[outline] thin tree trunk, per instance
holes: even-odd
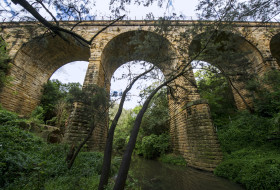
[[[186,69],[188,68],[192,61],[196,59],[206,48],[209,43],[215,32],[213,32],[210,38],[207,40],[206,44],[195,57],[186,64],[186,65],[182,66],[182,68],[180,72],[176,75],[172,77],[156,88],[149,96],[144,103],[143,107],[142,108],[138,114],[134,123],[134,124],[130,137],[129,141],[126,148],[118,174],[114,188],[114,190],[123,190],[125,186],[125,183],[130,165],[132,153],[135,146],[137,137],[142,120],[144,114],[147,109],[150,102],[152,98],[162,87],[167,85],[174,80],[183,75],[187,72]],[[219,21],[218,26],[219,26],[221,21]]]
[[[123,190],[125,186],[125,183],[127,176],[131,160],[132,153],[135,146],[137,137],[142,120],[143,117],[145,112],[147,109],[150,102],[152,98],[162,87],[166,85],[164,82],[163,84],[156,88],[149,96],[145,102],[142,108],[138,114],[135,121],[133,129],[131,133],[130,138],[125,151],[119,171],[114,188],[114,190]]]
[[[103,161],[102,171],[99,184],[98,190],[104,190],[105,186],[109,183],[108,182],[110,171],[111,165],[112,149],[114,134],[115,129],[122,112],[123,106],[126,96],[128,92],[132,87],[137,80],[141,77],[148,73],[154,69],[154,67],[152,67],[152,68],[141,74],[136,77],[129,85],[125,90],[123,93],[118,110],[118,111],[115,116],[108,133],[106,144],[104,152],[104,156]]]

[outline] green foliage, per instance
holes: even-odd
[[[64,97],[65,97],[65,93],[64,92],[60,90],[60,88],[62,85],[62,83],[60,81],[56,80],[51,81],[49,80],[43,87],[42,94],[40,102],[40,106],[42,106],[44,111],[45,111],[44,117],[44,121],[46,121],[51,119],[56,116],[55,111],[55,106],[58,102],[58,101]]]
[[[231,88],[224,76],[220,72],[217,68],[208,64],[209,65],[203,65],[204,69],[196,71],[195,76],[197,80],[198,88],[202,99],[207,99],[211,110],[211,115],[213,119],[214,123],[216,127],[222,126],[228,122],[229,116],[233,115],[236,111],[235,101],[234,101],[232,93]]]
[[[242,184],[248,189],[253,189],[251,190],[260,189],[265,189],[278,190],[280,187],[280,161],[279,150],[270,146],[265,146],[261,148],[245,148],[237,151],[227,156],[225,160],[215,169],[215,174],[219,176],[225,177],[231,180]]]
[[[138,148],[137,153],[143,155],[145,159],[146,158],[149,159],[153,159],[165,153],[169,150],[170,146],[170,142],[169,144],[170,139],[169,135],[164,133],[165,134],[158,135],[152,134],[148,136],[143,137],[141,145],[138,145]]]
[[[16,120],[17,118],[18,120],[18,115],[14,113],[1,108],[0,109],[0,125],[4,125],[4,124],[12,122]]]
[[[162,89],[153,97],[145,114],[142,121],[140,130],[136,144],[136,153],[143,156],[148,159],[154,159],[159,156],[169,151],[170,146],[169,135],[169,127],[168,122],[169,118],[168,103],[166,95],[166,89]],[[156,84],[154,84],[147,88],[142,92],[141,96],[145,97],[148,94],[155,88]]]
[[[75,101],[82,100],[82,95],[81,85],[78,83],[72,83],[64,84],[57,80],[51,80],[46,83],[43,87],[42,94],[40,102],[40,107],[44,108],[43,109],[43,119],[46,124],[51,125],[55,125],[62,128],[64,127],[65,120],[67,119],[72,109],[73,104]]]
[[[99,180],[98,177],[101,171],[103,157],[102,153],[96,152],[81,152],[78,156],[71,170],[68,170],[65,160],[68,149],[67,145],[59,144],[48,144],[41,139],[28,132],[21,129],[17,126],[20,122],[25,122],[26,120],[18,118],[17,114],[0,109],[0,177],[0,189],[14,190],[21,189],[26,190],[49,189],[61,189],[65,190],[78,189],[96,189]],[[117,172],[120,162],[120,158],[113,158],[111,173],[113,175]]]
[[[248,189],[279,189],[280,185],[280,157],[279,144],[269,140],[270,134],[275,131],[274,118],[266,118],[246,112],[241,112],[236,115],[230,123],[219,130],[218,135],[224,154],[224,160],[215,170],[215,174],[219,176],[225,177],[233,181],[243,184]]]
[[[132,110],[127,110],[123,109],[122,114],[116,127],[114,136],[113,149],[118,153],[122,153],[128,141],[130,134],[132,128],[134,123],[135,118],[141,107],[139,105]],[[113,119],[117,111],[118,107],[118,105],[117,105],[110,109],[110,119]]]
[[[32,111],[30,120],[36,123],[43,123],[44,115],[44,111],[43,107],[39,106],[38,105],[35,109],[35,110]]]
[[[271,120],[266,118],[260,117],[256,115],[251,114],[248,112],[241,112],[236,115],[229,124],[218,130],[219,139],[223,149],[225,153],[230,153],[241,149],[247,147],[257,147],[262,145],[266,143],[268,137],[270,132],[273,132],[275,128],[272,124]]]
[[[252,96],[254,103],[254,110],[260,115],[266,117],[270,117],[274,116],[275,113],[279,113],[280,111],[280,85],[279,87],[280,79],[280,71],[276,70],[272,70],[264,75],[263,77],[256,77],[251,80],[248,82],[247,89],[253,92]]]
[[[186,160],[180,155],[170,154],[164,154],[160,156],[159,161],[161,161],[161,162],[170,164],[174,165],[187,166]]]
[[[67,84],[68,85],[64,84],[65,86],[64,88],[67,93],[66,99],[65,97],[67,103],[70,105],[71,105],[76,101],[82,99],[82,95],[81,84],[79,83],[69,83]]]
[[[98,180],[98,176],[101,170],[103,154],[96,152],[81,152],[78,156],[73,168],[69,171],[65,162],[65,158],[67,153],[67,146],[61,145],[51,145],[47,144],[37,137],[16,127],[10,126],[0,126],[1,151],[0,152],[1,159],[0,164],[0,173],[1,177],[0,186],[2,188],[14,190],[15,189],[37,190],[38,189],[63,189],[67,190],[72,189],[87,189],[92,187],[96,187]],[[113,172],[116,172],[119,161],[113,160]]]
[[[168,103],[166,95],[166,89],[164,89],[160,91],[155,95],[150,103],[149,107],[146,112],[142,120],[141,127],[140,135],[145,136],[147,136],[153,134],[159,135],[163,133],[168,132],[169,128],[168,119],[169,121],[169,116]],[[144,90],[148,91],[150,91],[153,89],[153,85],[152,88],[146,89]]]
[[[9,68],[10,67],[8,63],[9,63],[9,58],[6,51],[6,44],[2,38],[0,36],[0,89],[2,88],[7,81],[8,80],[6,76],[7,73]]]
[[[35,165],[39,164],[38,160],[37,155],[33,154],[35,152],[40,151],[40,148],[43,143],[41,140],[35,137],[31,134],[21,130],[13,126],[9,126],[1,125],[0,128],[1,150],[0,155],[1,153],[1,160],[0,169],[2,178],[0,187],[4,187],[9,185],[22,177],[27,177],[32,172],[35,167]]]
[[[46,183],[45,188],[47,190],[67,190],[86,189],[98,189],[99,179],[99,177],[95,175],[95,176],[88,177],[80,176],[65,176],[54,179],[56,180],[51,180]]]

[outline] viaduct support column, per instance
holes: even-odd
[[[76,145],[84,139],[87,135],[89,131],[90,127],[89,123],[92,117],[92,113],[88,113],[87,108],[88,105],[84,105],[84,104],[80,102],[76,102],[73,110],[69,118],[68,126],[66,128],[64,140],[67,143]],[[104,112],[103,116],[99,117],[95,117],[95,121],[96,125],[92,135],[90,139],[88,140],[86,148],[90,151],[95,150],[102,150],[105,146],[108,129],[108,121],[107,112]],[[101,62],[98,60],[90,60],[83,86],[83,90],[85,90],[85,87],[91,85],[99,85],[102,83],[100,77],[102,72],[101,66]],[[105,110],[100,110],[103,111]]]
[[[173,147],[173,151],[178,153],[182,155],[186,160],[188,165],[196,168],[209,171],[213,171],[217,165],[221,162],[222,158],[222,154],[212,120],[211,118],[209,106],[206,100],[201,100],[196,88],[190,80],[194,81],[194,77],[192,72],[188,72],[188,76],[180,78],[176,80],[174,86],[182,86],[176,89],[175,95],[175,99],[169,94],[170,121],[170,129],[171,139]],[[188,77],[189,80],[185,79]]]

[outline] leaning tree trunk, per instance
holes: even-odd
[[[99,184],[98,190],[104,190],[105,187],[108,183],[111,165],[112,149],[114,134],[115,129],[122,112],[123,106],[126,96],[128,92],[132,87],[137,80],[144,75],[148,73],[154,69],[154,67],[152,67],[152,68],[141,74],[136,77],[129,85],[125,90],[123,93],[118,110],[117,114],[115,116],[108,133],[106,144],[104,152],[104,156],[103,161],[102,171]]]

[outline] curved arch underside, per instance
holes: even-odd
[[[245,72],[260,72],[255,68],[263,67],[263,58],[261,54],[256,47],[255,47],[244,38],[238,35],[229,32],[221,31],[214,31],[214,35],[210,32],[200,34],[196,36],[191,43],[189,49],[189,53],[191,57],[195,56],[200,53],[197,58],[197,59],[211,63],[225,71],[229,72],[231,70],[240,70],[241,67],[247,71]],[[208,40],[211,36],[212,40]]]
[[[42,87],[56,70],[65,64],[74,61],[88,61],[90,54],[89,47],[85,46],[69,35],[64,34],[64,39],[58,36],[46,35],[37,37],[27,43],[22,45],[21,49],[17,53],[12,63],[12,67],[9,74],[12,78],[11,84],[4,88],[0,95],[2,105],[7,109],[26,115],[30,113],[36,107],[39,102]]]
[[[242,109],[246,109],[251,106],[252,102],[248,97],[249,93],[245,87],[247,81],[254,75],[263,75],[266,70],[266,67],[263,63],[263,58],[260,52],[250,43],[242,37],[238,35],[231,33],[223,31],[214,31],[214,36],[212,32],[208,33],[203,33],[196,36],[193,40],[189,48],[189,52],[191,57],[196,57],[197,60],[205,61],[212,64],[218,68],[226,77],[232,89],[237,108]],[[210,36],[215,38],[208,40]]]
[[[102,53],[101,62],[107,75],[109,81],[116,69],[120,67],[121,65],[131,61],[146,61],[152,63],[158,67],[166,76],[173,67],[175,63],[174,62],[175,52],[170,42],[164,37],[152,32],[145,31],[139,30],[141,31],[132,31],[123,33],[112,39],[105,47]]]

